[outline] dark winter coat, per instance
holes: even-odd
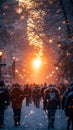
[[[24,89],[24,95],[27,99],[27,97],[31,97],[32,92],[31,88],[27,85],[26,86]]]
[[[70,85],[65,91],[62,98],[62,109],[64,109],[65,101],[67,97],[68,94],[73,91],[73,85]]]
[[[41,95],[43,98],[44,100],[44,92],[46,88],[47,90],[47,86],[45,84],[41,89]]]
[[[34,101],[35,98],[40,99],[41,97],[41,91],[39,87],[37,85],[33,90],[32,95]]]
[[[0,106],[6,109],[9,104],[9,94],[7,88],[4,86],[0,86]]]
[[[46,89],[45,92],[44,105],[44,109],[48,109],[46,110],[51,109],[51,110],[54,109],[56,110],[58,106],[60,109],[60,98],[59,94],[60,94],[58,89],[54,87],[50,87]]]
[[[67,116],[71,118],[72,118],[73,121],[73,91],[69,93],[65,101],[65,102],[64,106],[66,115]]]
[[[22,107],[22,102],[24,98],[24,93],[20,86],[16,86],[14,87],[10,90],[9,97],[10,95],[10,100],[12,103],[12,107],[16,109],[18,109]]]

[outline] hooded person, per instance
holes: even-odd
[[[1,80],[0,83],[0,128],[3,128],[4,124],[4,114],[5,110],[9,104],[9,94],[7,89],[5,85],[3,80]]]
[[[48,115],[48,119],[49,123],[48,126],[48,130],[50,127],[54,128],[55,114],[58,107],[60,110],[60,94],[59,90],[54,86],[56,85],[50,84],[48,88],[46,89],[44,93],[45,93],[44,100],[44,105],[43,103],[45,112],[47,109]]]

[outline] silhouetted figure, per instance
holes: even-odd
[[[43,103],[44,107],[43,109],[46,111],[47,109],[48,114],[48,118],[49,124],[48,125],[48,129],[52,127],[53,128],[54,128],[55,114],[58,107],[60,110],[60,95],[58,94],[60,94],[58,89],[52,84],[48,85],[50,86],[45,90],[44,105]]]
[[[44,100],[44,92],[47,87],[46,81],[41,89],[41,95]]]
[[[72,130],[73,130],[73,83],[71,83],[69,87],[65,92],[63,96],[62,103],[62,109],[64,109],[67,119],[67,130],[69,130],[69,129],[72,123]]]
[[[7,0],[0,0],[0,14],[3,14],[4,11],[3,6],[6,1]]]
[[[24,96],[26,99],[26,106],[29,106],[29,103],[31,103],[31,97],[32,91],[28,84],[27,83],[24,89]]]
[[[15,126],[16,126],[20,125],[21,113],[22,104],[24,97],[24,93],[20,85],[19,84],[15,84],[15,86],[14,84],[10,91],[9,95],[10,97],[10,101],[12,102],[12,106],[14,115],[14,122]]]
[[[3,128],[4,124],[4,112],[7,107],[9,104],[9,94],[7,89],[4,83],[5,82],[1,80],[0,83],[0,128]]]
[[[34,90],[33,88],[32,96],[34,104],[38,109],[40,107],[40,103],[41,93],[40,87],[37,85],[36,84]]]
[[[64,105],[67,95],[70,93],[73,86],[73,83],[71,83],[67,89],[65,91],[62,98],[62,108],[64,108]]]

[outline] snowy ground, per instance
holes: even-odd
[[[35,107],[33,103],[29,105],[31,106],[27,107],[26,108],[25,101],[26,100],[24,100],[22,108],[21,121],[21,125],[17,127],[14,127],[13,114],[13,112],[11,106],[9,106],[7,110],[5,112],[5,116],[4,125],[5,125],[3,129],[1,130],[48,130],[47,125],[48,125],[47,114],[43,111],[42,100],[40,106],[40,108],[39,109]],[[66,130],[66,124],[67,124],[65,115],[63,110],[57,110],[56,115],[55,123],[55,127],[54,130]],[[51,128],[50,130],[52,130]]]

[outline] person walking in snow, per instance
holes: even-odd
[[[50,86],[45,90],[45,93],[43,105],[43,109],[46,111],[47,109],[48,115],[48,122],[49,120],[48,126],[48,130],[50,128],[54,128],[55,114],[58,107],[60,110],[60,93],[58,89],[52,84],[48,85]]]
[[[29,103],[31,103],[31,99],[32,91],[29,85],[27,83],[24,89],[24,96],[26,99],[26,106],[29,106]]]
[[[41,93],[41,91],[39,85],[36,84],[35,87],[32,92],[32,97],[34,104],[36,107],[37,108],[41,107],[40,106]]]
[[[0,128],[3,128],[4,124],[4,112],[7,108],[7,107],[9,104],[9,94],[7,89],[5,85],[3,80],[1,80],[0,83]]]
[[[71,125],[72,125],[72,130],[73,130],[73,83],[71,83],[67,90],[65,92],[63,96],[62,103],[62,108],[65,112],[67,119],[67,130],[69,130]]]
[[[24,93],[20,85],[19,84],[15,84],[15,86],[14,84],[9,93],[10,100],[12,104],[13,111],[14,115],[14,122],[15,126],[16,126],[20,125],[21,113],[22,104],[24,97]]]
[[[41,89],[41,95],[44,100],[44,92],[47,87],[47,84],[46,81]]]

